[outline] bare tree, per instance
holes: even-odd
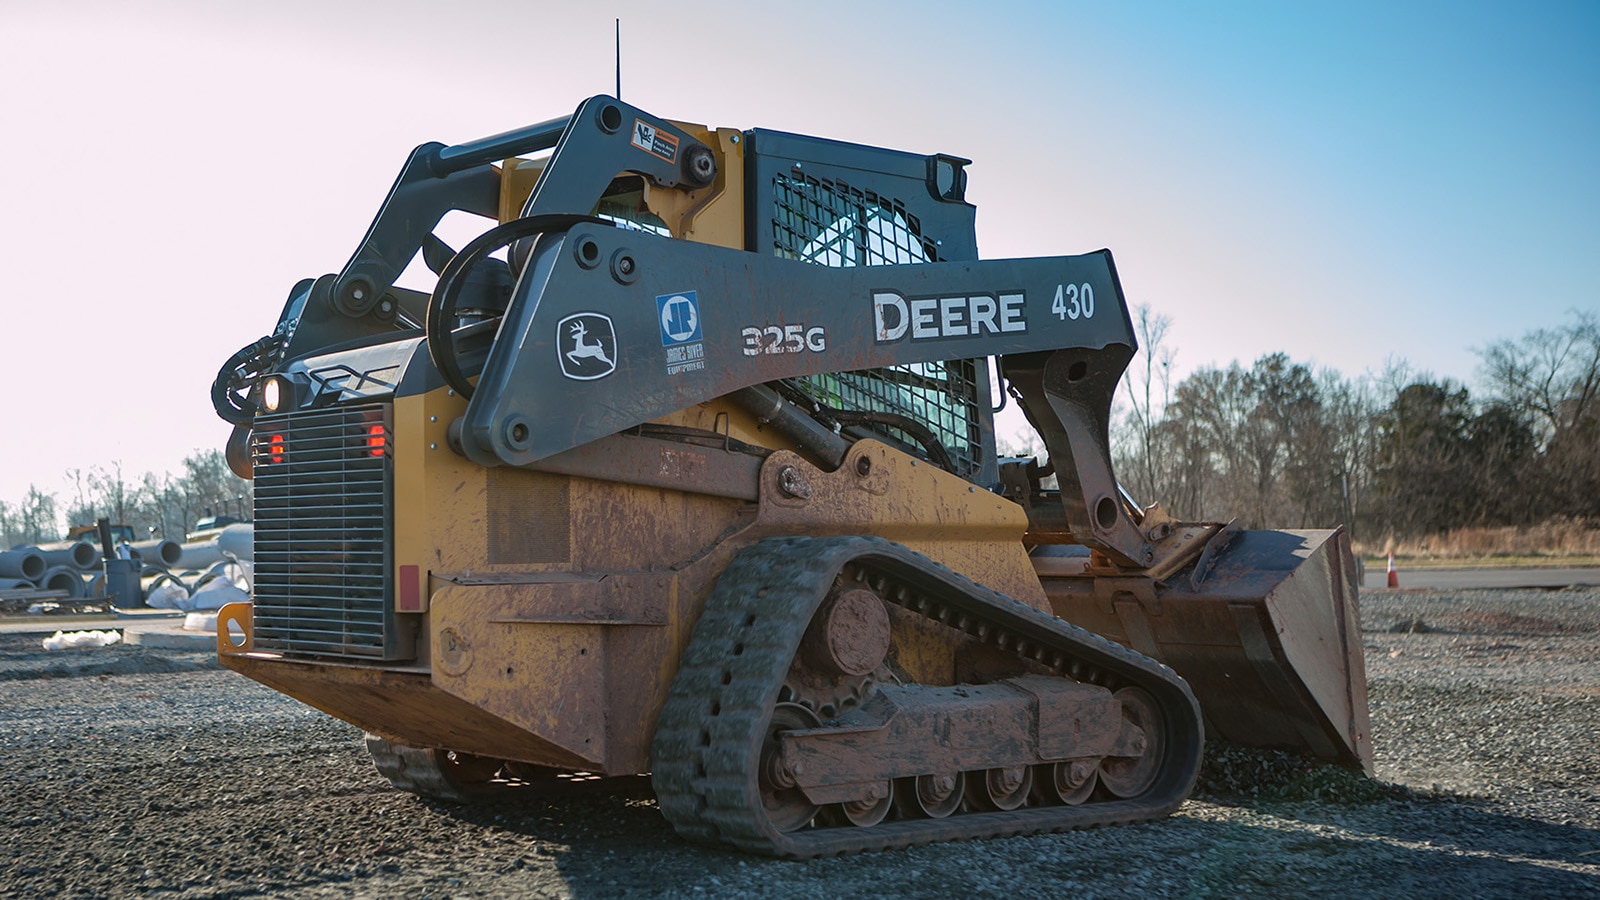
[[[110,469],[95,467],[90,470],[89,481],[95,500],[95,507],[115,523],[131,523],[130,519],[138,504],[137,486],[129,483],[124,476],[121,460],[112,462]]]
[[[36,486],[30,485],[28,492],[16,513],[16,532],[9,543],[34,544],[58,540],[61,532],[54,495],[40,491]]]
[[[77,469],[66,472],[73,489],[73,498],[66,508],[68,525],[91,524],[102,515],[119,524],[130,524],[139,535],[147,531],[180,542],[203,516],[228,513],[247,519],[252,505],[251,483],[236,476],[228,468],[222,451],[197,451],[185,459],[183,471],[179,475],[146,473],[137,483],[125,478],[121,462],[114,462],[107,468],[93,467],[87,472]],[[9,518],[17,519],[21,512],[11,512]]]
[[[1320,390],[1331,453],[1331,461],[1338,480],[1338,520],[1345,523],[1353,538],[1366,536],[1357,523],[1367,507],[1377,442],[1377,424],[1380,408],[1370,379],[1347,380],[1334,370],[1325,370],[1321,376]],[[1322,518],[1318,523],[1325,523],[1336,519]]]
[[[246,518],[253,504],[253,483],[235,475],[227,464],[225,455],[221,450],[196,451],[185,459],[181,485],[187,496],[192,517],[187,520],[189,527],[209,510],[214,514],[231,513]]]
[[[1163,343],[1171,322],[1170,317],[1153,313],[1149,305],[1141,304],[1134,309],[1135,326],[1141,350],[1123,376],[1124,392],[1130,408],[1124,419],[1126,436],[1119,458],[1118,475],[1140,500],[1163,496],[1166,486],[1161,483],[1167,466],[1165,445],[1159,433],[1160,419],[1171,398],[1171,370],[1176,351]]]
[[[1594,312],[1572,311],[1573,321],[1557,328],[1533,330],[1518,340],[1502,340],[1479,352],[1487,395],[1514,407],[1533,410],[1541,420],[1541,444],[1546,444],[1559,434],[1597,416],[1600,405],[1600,319]]]
[[[1525,414],[1532,417],[1538,456],[1524,465],[1517,489],[1522,501],[1511,508],[1536,511],[1536,519],[1554,516],[1600,517],[1600,317],[1593,312],[1574,312],[1571,321],[1555,328],[1534,330],[1519,339],[1499,342],[1480,352],[1487,393],[1503,408],[1504,426]],[[1518,449],[1514,435],[1501,428],[1499,437],[1509,441],[1507,452]]]

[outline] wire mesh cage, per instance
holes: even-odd
[[[810,402],[824,416],[829,410],[883,414],[883,421],[852,422],[845,430],[887,439],[934,459],[940,455],[925,445],[928,436],[891,423],[890,418],[903,415],[926,428],[948,456],[956,474],[972,478],[984,464],[979,408],[980,386],[987,391],[987,360],[957,359],[787,379],[780,386],[792,398]],[[773,245],[777,256],[832,267],[896,265],[939,261],[937,239],[922,233],[919,221],[902,202],[834,180],[780,173],[773,178]]]

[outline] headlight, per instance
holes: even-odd
[[[285,386],[280,378],[272,377],[265,380],[262,390],[262,397],[264,408],[270,412],[277,412],[283,403],[285,392]]]

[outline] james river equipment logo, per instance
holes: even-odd
[[[611,374],[616,369],[617,343],[612,320],[603,313],[575,313],[560,320],[556,328],[556,343],[562,372],[567,378],[577,380],[595,380]]]
[[[705,369],[703,334],[696,290],[656,296],[656,301],[662,344],[665,349],[668,375],[673,375]]]

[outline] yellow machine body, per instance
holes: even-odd
[[[276,334],[230,360],[213,398],[235,389],[231,461],[257,479],[257,600],[220,611],[217,650],[222,664],[365,730],[379,768],[403,789],[458,800],[489,784],[533,782],[537,773],[654,774],[663,810],[683,834],[790,857],[1150,818],[1175,809],[1194,782],[1203,736],[1297,750],[1368,771],[1372,761],[1353,563],[1344,532],[1241,531],[1236,524],[1179,521],[1125,500],[1114,487],[1105,432],[1111,392],[1134,347],[1110,255],[978,263],[962,160],[662,120],[602,96],[565,119],[461,146],[420,146],[347,270],[296,286]],[[406,229],[454,204],[494,219],[501,275],[454,295],[479,241],[458,253]],[[1049,447],[1049,460],[997,460],[989,405],[991,372],[1010,384]],[[672,407],[661,392],[698,372],[702,325],[711,366],[762,372]],[[428,256],[441,281],[432,296],[395,289],[392,245]],[[753,323],[721,358],[706,321],[727,308]],[[890,413],[852,394],[854,384],[914,398]],[[834,392],[826,402],[797,394],[801,378]],[[1108,337],[1071,330],[1097,313]],[[260,405],[270,380],[284,408]],[[701,288],[689,301],[672,277]]]

